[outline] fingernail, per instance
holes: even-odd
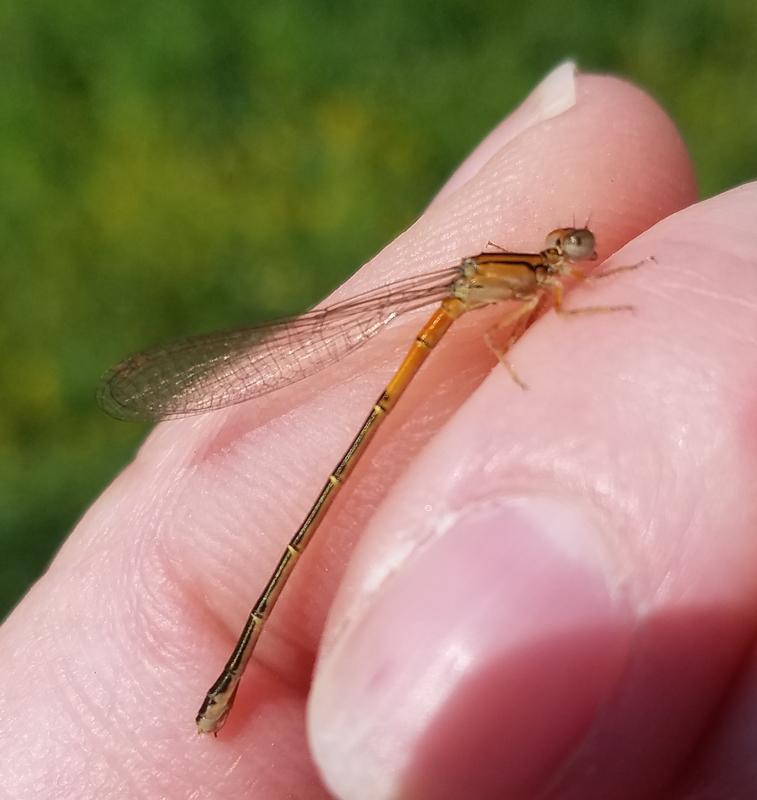
[[[529,128],[559,115],[574,106],[576,102],[576,81],[577,69],[574,62],[566,61],[554,68],[532,91],[516,110],[512,113],[480,143],[472,155],[458,168],[432,202],[432,205],[448,196],[472,177],[492,157],[510,142]]]
[[[565,61],[552,70],[537,86],[528,97],[524,105],[532,107],[533,119],[531,125],[557,116],[576,104],[576,80],[577,68],[575,63],[571,61]]]
[[[308,722],[311,746],[328,787],[342,800],[380,800],[409,797],[438,798],[525,796],[543,786],[580,742],[599,707],[621,673],[634,618],[615,580],[599,526],[591,514],[565,501],[540,497],[497,499],[479,504],[439,523],[435,531],[376,592],[361,614],[319,664],[310,701]]]
[[[507,136],[505,140],[498,143],[500,147],[528,128],[558,116],[573,107],[577,101],[576,84],[577,67],[573,61],[564,61],[556,67],[543,78],[507,120]]]

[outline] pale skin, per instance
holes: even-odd
[[[93,505],[42,578],[0,630],[0,797],[202,798],[445,797],[462,782],[477,796],[550,797],[747,798],[756,793],[757,670],[750,661],[757,615],[757,502],[753,488],[757,451],[757,238],[753,235],[757,189],[752,185],[690,210],[641,237],[609,265],[632,264],[653,254],[658,262],[579,289],[566,297],[565,306],[632,304],[636,313],[541,318],[508,356],[529,390],[519,388],[488,349],[482,336],[497,320],[496,309],[468,314],[431,357],[339,497],[267,624],[229,720],[217,739],[196,734],[193,717],[281,548],[403,352],[422,314],[394,327],[324,375],[259,401],[156,428],[131,465]],[[503,123],[465,163],[420,221],[355,276],[345,294],[479,252],[489,238],[513,249],[540,248],[545,231],[591,214],[601,260],[652,224],[697,200],[690,165],[670,122],[647,96],[620,81],[580,75],[573,109],[512,139],[521,111]],[[436,513],[471,530],[464,571],[486,599],[489,564],[503,554],[491,623],[464,638],[466,668],[441,691],[412,683],[456,642],[422,610],[438,608],[446,619],[465,619],[477,596],[434,549],[425,550],[422,573],[414,556],[441,530]],[[548,525],[561,544],[541,557],[542,537],[507,505],[536,497],[543,520],[556,502],[561,510]],[[465,519],[496,508],[498,537]],[[413,698],[432,695],[444,700],[426,717]],[[407,702],[390,704],[387,684]],[[396,598],[404,596],[406,613],[393,614]],[[491,630],[503,643],[494,656]],[[350,768],[365,776],[363,792]]]

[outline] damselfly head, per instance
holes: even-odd
[[[567,259],[573,261],[596,260],[595,238],[592,232],[586,228],[576,228],[572,227],[556,229],[546,236],[546,249],[554,248]]]

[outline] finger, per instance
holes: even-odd
[[[415,460],[371,522],[334,605],[311,696],[309,727],[312,746],[329,786],[340,797],[510,797],[661,798],[688,765],[752,645],[757,608],[757,503],[752,492],[757,453],[753,445],[757,343],[757,239],[752,222],[757,211],[757,183],[680,212],[658,224],[613,258],[611,266],[657,260],[572,293],[574,306],[632,302],[637,313],[542,318],[514,348],[512,359],[533,390],[522,392],[502,369],[496,369]],[[731,725],[743,754],[746,744],[744,719]],[[357,775],[372,792],[357,792]]]
[[[238,795],[253,785],[261,798],[286,790],[320,796],[304,737],[304,698],[320,629],[352,542],[401,469],[492,365],[474,327],[463,327],[447,346],[447,366],[424,371],[414,395],[395,414],[331,512],[324,539],[304,558],[267,629],[239,695],[235,711],[218,741],[197,738],[192,727],[194,712],[282,548],[396,362],[418,317],[400,325],[330,371],[268,398],[219,413],[159,426],[131,465],[86,516],[49,571],[3,628],[4,680],[14,691],[3,698],[5,753],[20,767],[14,774],[18,788],[31,778],[23,745],[40,729],[56,729],[50,748],[80,756],[39,758],[35,778],[55,767],[58,781],[78,782],[80,795],[124,796],[113,762],[128,764],[130,793]],[[433,269],[481,249],[489,238],[505,241],[513,247],[540,246],[544,231],[571,216],[592,212],[606,251],[693,197],[693,180],[685,151],[670,121],[643,93],[617,80],[586,77],[572,87],[576,102],[566,112],[539,121],[512,140],[364,269],[344,292],[380,285],[384,280]],[[632,150],[643,147],[646,159],[640,169]],[[103,774],[111,784],[94,787]]]

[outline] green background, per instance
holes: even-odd
[[[101,0],[35,0],[0,6],[0,618],[41,571],[77,518],[131,455],[147,428],[109,420],[95,406],[93,393],[103,369],[134,349],[171,336],[296,312],[318,299],[413,220],[452,169],[549,69],[566,57],[575,57],[584,69],[622,73],[653,93],[676,119],[691,149],[704,196],[755,176],[757,7],[753,0],[715,4],[711,2],[478,2],[217,2],[209,0],[139,0],[118,4]]]

